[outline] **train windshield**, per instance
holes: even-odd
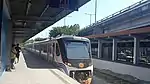
[[[68,59],[89,59],[90,58],[89,53],[89,49],[88,51],[89,47],[88,49],[88,43],[86,42],[66,42],[66,46],[67,56]]]

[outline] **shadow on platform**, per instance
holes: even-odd
[[[28,68],[37,69],[57,69],[55,67],[46,61],[32,53],[25,50],[23,50],[23,54],[25,62]]]

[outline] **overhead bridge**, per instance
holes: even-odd
[[[97,22],[87,26],[83,30],[79,32],[79,35],[82,36],[94,35],[106,33],[120,31],[125,30],[138,28],[146,26],[149,26],[150,24],[150,1],[148,0],[142,0],[132,5],[117,12],[102,19],[98,21]]]

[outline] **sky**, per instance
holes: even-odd
[[[123,9],[141,0],[97,0],[97,21],[102,19],[103,18],[104,18],[116,12],[121,10],[122,9]],[[91,0],[91,1],[87,3],[81,7],[80,7],[78,11],[75,11],[70,14],[69,15],[65,17],[66,19],[66,25],[71,25],[78,24],[80,25],[80,29],[81,29],[89,25],[90,23],[90,16],[85,14],[85,13],[92,14],[96,13],[95,12],[95,0]],[[44,30],[33,37],[30,39],[34,39],[38,37],[44,38],[49,36],[49,30],[50,30],[53,28],[51,27],[64,26],[64,18],[62,18],[62,19],[57,22],[51,26],[48,27]],[[92,16],[91,22],[94,23],[95,21],[95,16],[93,14]]]

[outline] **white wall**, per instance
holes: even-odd
[[[141,67],[133,66],[134,65],[129,65],[118,63],[106,61],[97,59],[93,59],[94,67],[100,69],[108,69],[116,73],[125,74],[127,74],[135,77],[142,80],[149,81],[150,81],[150,69]]]

